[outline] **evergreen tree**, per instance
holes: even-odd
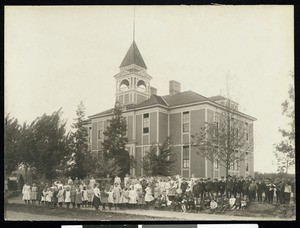
[[[79,102],[81,103],[77,106],[76,114],[77,116],[75,119],[76,122],[72,125],[74,131],[71,135],[70,139],[70,148],[72,152],[70,161],[69,170],[67,174],[73,177],[83,178],[87,176],[91,170],[88,168],[93,166],[89,163],[87,166],[88,161],[93,161],[91,158],[91,153],[88,149],[87,144],[87,137],[88,135],[86,127],[84,127],[85,109],[83,102]]]
[[[167,176],[172,175],[172,171],[173,167],[172,166],[175,161],[175,159],[173,155],[173,145],[171,141],[170,137],[167,137],[165,141],[160,145],[157,143],[152,144],[150,148],[150,152],[147,153],[143,160],[143,169],[146,175],[149,176]]]
[[[8,114],[5,118],[4,133],[4,167],[5,175],[10,175],[13,171],[17,169],[19,162],[19,157],[17,152],[17,148],[19,143],[20,135],[20,126],[17,119],[13,118],[11,118]]]
[[[103,146],[103,155],[106,160],[113,159],[120,168],[120,172],[118,174],[121,176],[125,176],[125,174],[129,173],[130,169],[130,157],[128,152],[126,149],[126,144],[128,143],[128,139],[126,136],[126,131],[127,127],[125,118],[122,115],[122,108],[119,102],[116,102],[115,106],[113,110],[113,114],[112,118],[109,122],[108,126],[104,134],[105,138],[102,144]]]

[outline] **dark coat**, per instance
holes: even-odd
[[[233,188],[233,184],[234,186],[233,180],[229,179],[228,181],[227,179],[227,190],[231,190],[232,192]]]
[[[265,190],[265,185],[262,181],[261,184],[259,181],[257,184],[257,194],[261,195]]]
[[[219,181],[218,184],[218,191],[220,192],[224,192],[225,191],[225,187],[226,185],[225,181]]]
[[[205,184],[206,183],[202,182],[197,183],[199,184],[198,189],[199,187],[199,192],[202,193],[205,191]]]
[[[213,189],[213,182],[211,181],[207,181],[205,185],[206,187],[206,191],[212,191]]]

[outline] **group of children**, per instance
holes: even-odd
[[[98,184],[94,178],[87,181],[82,181],[77,178],[74,181],[70,178],[63,184],[59,181],[54,182],[53,186],[44,185],[42,182],[38,187],[34,182],[31,187],[27,182],[23,188],[23,199],[26,204],[39,204],[57,207],[75,208],[86,207],[94,207],[97,211],[101,205],[101,210],[110,209],[146,209],[169,210],[187,212],[199,212],[204,210],[208,210],[212,213],[217,212],[223,212],[227,210],[244,210],[249,203],[247,196],[234,196],[233,194],[229,197],[221,193],[206,191],[199,194],[196,190],[197,181],[192,179],[188,181],[178,176],[171,178],[145,178],[139,179],[126,175],[123,182],[117,175],[113,180],[108,176],[104,182]]]

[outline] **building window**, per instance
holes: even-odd
[[[145,113],[144,115],[143,113],[143,133],[145,134],[149,133],[150,122],[149,113]]]
[[[249,141],[249,127],[247,122],[245,122],[245,133],[246,141]]]
[[[125,97],[124,101],[125,99],[124,104],[128,104],[129,102],[129,94],[125,94],[125,95],[124,99]]]
[[[190,167],[189,152],[189,146],[183,146],[183,168],[185,169]]]
[[[100,121],[99,123],[98,136],[98,140],[104,139],[103,138],[103,129],[104,131],[103,127],[104,128],[103,124],[104,126],[103,121]]]
[[[91,138],[92,128],[90,127],[89,129],[89,133],[88,142],[91,143]]]
[[[245,170],[247,172],[249,172],[249,165],[247,161],[245,164],[246,167]]]
[[[189,132],[189,121],[190,123],[189,116],[189,112],[183,112],[183,132]]]
[[[219,161],[220,160],[216,159],[214,161],[214,169],[218,170],[219,168]]]

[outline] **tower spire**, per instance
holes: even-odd
[[[135,41],[135,7],[134,5],[134,9],[133,22],[133,41]]]

